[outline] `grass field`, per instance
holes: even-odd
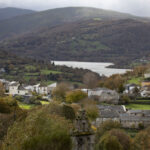
[[[144,79],[141,77],[136,77],[138,78],[133,78],[129,80],[128,81],[129,84],[136,84],[140,85],[142,80]]]
[[[37,105],[31,104],[26,104],[19,102],[18,103],[19,107],[22,109],[28,110],[33,108]],[[50,102],[44,101],[40,101],[42,105],[48,105],[49,103]]]
[[[51,74],[49,73],[56,74],[61,74],[61,72],[57,71],[50,70],[44,69],[45,70],[41,70],[41,74],[46,75]]]
[[[48,105],[50,103],[46,101],[39,101],[43,104],[41,105]]]
[[[20,102],[18,102],[18,104],[21,109],[25,109],[28,110],[33,108],[34,107],[36,106],[32,104],[32,105],[25,104]]]
[[[150,105],[138,104],[130,104],[125,106],[127,107],[125,108],[136,110],[150,110]]]

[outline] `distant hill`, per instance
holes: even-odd
[[[24,9],[15,8],[11,7],[6,7],[8,8],[0,8],[0,21],[7,19],[14,18],[12,17],[20,16],[33,13],[35,11]]]
[[[134,61],[134,60],[139,59],[142,57],[146,57],[150,56],[150,23],[138,21],[130,19],[116,20],[102,20],[104,21],[92,19],[85,21],[81,21],[72,23],[58,26],[51,28],[47,28],[28,34],[20,36],[11,40],[7,40],[1,43],[0,47],[4,50],[10,51],[18,55],[23,56],[33,57],[46,60],[76,60],[80,61],[113,62],[117,64],[118,66],[127,65]]]
[[[35,13],[22,16],[18,16],[14,18],[0,22],[0,40],[2,40],[6,38],[11,37],[15,35],[20,34],[27,32],[30,32],[35,30],[40,29],[47,27],[54,27],[54,26],[77,21],[90,20],[88,19],[103,20],[107,20],[126,19],[130,18],[135,19],[141,19],[143,18],[136,17],[129,14],[121,13],[113,11],[106,10],[93,8],[83,7],[66,7],[68,8],[63,8],[53,9],[45,11]]]

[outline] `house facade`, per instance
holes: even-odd
[[[95,89],[83,89],[81,90],[87,93],[89,98],[94,98],[99,102],[101,103],[104,102],[112,104],[117,104],[119,103],[119,99],[120,97],[118,93],[114,90],[110,90],[105,88],[99,88]]]
[[[126,110],[125,106],[121,106],[117,105],[118,106],[98,106],[99,108],[99,118],[97,118],[95,124],[97,127],[104,122],[108,120],[117,121],[120,123],[121,123],[122,127],[127,128],[135,128],[137,129],[141,127],[139,126],[148,127],[150,124],[150,110]]]
[[[20,86],[19,82],[16,82],[14,81],[10,83],[9,86],[9,94],[12,95],[18,95],[19,94],[18,89],[19,85]]]

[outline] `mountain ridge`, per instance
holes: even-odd
[[[13,18],[14,17],[20,16],[33,13],[36,11],[31,10],[18,8],[12,7],[3,7],[5,8],[0,8],[0,21]]]
[[[18,34],[22,34],[26,32],[31,32],[35,30],[47,27],[54,27],[54,26],[72,22],[75,22],[81,20],[88,20],[94,18],[98,20],[108,20],[127,19],[129,18],[134,19],[145,20],[145,18],[138,17],[130,15],[131,14],[121,13],[113,11],[95,8],[87,7],[66,7],[64,8],[51,9],[49,10],[43,11],[32,14],[28,14],[23,16],[19,16],[0,22],[0,40],[2,40],[9,37],[13,37],[13,36]]]
[[[7,40],[0,43],[0,48],[14,53],[21,56],[21,55],[40,59],[49,60],[62,60],[69,61],[71,60],[82,61],[111,62],[112,62],[118,65],[127,65],[134,61],[134,60],[139,59],[142,57],[148,57],[150,53],[150,23],[141,22],[136,20],[131,19],[115,20],[110,20],[100,21],[92,19],[93,20],[80,21],[72,23],[67,23],[63,25],[59,25],[52,28],[48,28],[43,29],[27,34],[18,37],[11,40]]]

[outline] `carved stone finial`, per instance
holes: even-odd
[[[75,130],[73,132],[73,139],[74,145],[75,145],[73,150],[93,150],[94,140],[94,133],[91,128],[91,126],[89,122],[88,118],[86,114],[86,111],[82,109],[83,110],[80,110],[77,117],[75,121]]]

